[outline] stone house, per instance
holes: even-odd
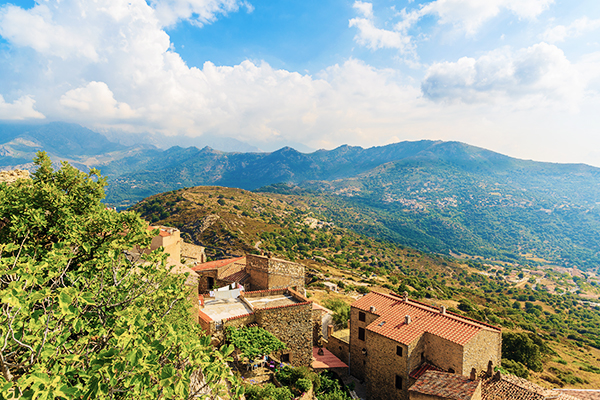
[[[246,291],[281,289],[290,287],[299,289],[304,288],[305,278],[305,269],[303,265],[285,260],[263,256],[248,254],[242,257],[220,260],[196,265],[192,268],[199,277],[199,293],[208,293],[211,289],[234,283],[242,285]]]
[[[207,300],[199,312],[199,322],[206,333],[210,336],[221,333],[227,326],[238,327],[251,325],[261,327],[274,335],[286,345],[286,349],[276,354],[270,355],[281,361],[297,366],[310,366],[312,361],[313,339],[313,310],[312,303],[302,294],[290,288],[243,292],[236,298]]]
[[[139,261],[141,255],[158,249],[162,247],[167,256],[166,264],[171,267],[171,273],[176,274],[187,274],[187,278],[185,282],[186,290],[189,290],[189,299],[192,317],[194,321],[198,321],[198,275],[189,267],[206,261],[206,256],[204,251],[204,247],[186,243],[180,238],[180,232],[177,228],[161,226],[149,226],[148,230],[153,231],[158,229],[158,234],[152,238],[150,248],[142,249],[138,247],[131,250],[128,255],[132,261]]]
[[[245,289],[250,290],[250,286],[247,281],[250,275],[245,272],[246,266],[246,257],[233,258],[214,261],[202,263],[190,268],[198,275],[198,289],[199,293],[204,294],[216,288],[226,286],[232,283],[238,283],[244,286]]]
[[[501,354],[501,329],[493,326],[448,312],[443,307],[439,309],[413,300],[409,300],[407,295],[401,297],[393,294],[388,295],[372,292],[351,304],[349,345],[350,351],[350,373],[366,383],[367,391],[370,399],[409,399],[409,388],[420,376],[429,370],[444,371],[464,376],[470,376],[472,370],[483,371],[500,364]]]

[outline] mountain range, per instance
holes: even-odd
[[[600,169],[581,164],[557,164],[520,160],[459,142],[423,141],[397,143],[380,147],[364,148],[344,145],[330,151],[320,150],[310,153],[301,153],[288,146],[273,152],[225,152],[206,147],[172,147],[166,150],[150,146],[127,146],[109,141],[106,137],[78,126],[56,123],[23,129],[0,127],[0,166],[29,161],[34,150],[41,149],[80,164],[82,168],[98,167],[108,180],[106,205],[126,208],[151,195],[186,187],[214,185],[295,195],[312,199],[315,209],[332,222],[361,233],[431,252],[480,256],[508,262],[573,266],[594,270],[600,263]]]

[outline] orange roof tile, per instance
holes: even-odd
[[[371,307],[375,307],[374,314],[380,316],[365,329],[389,338],[400,343],[407,345],[427,332],[462,346],[469,342],[482,329],[500,331],[498,328],[447,312],[443,315],[437,308],[411,300],[405,301],[395,296],[371,292],[355,302],[351,306],[370,313]],[[408,314],[411,319],[410,323],[406,323],[405,318]]]
[[[200,264],[195,265],[197,266],[192,267],[192,270],[197,271],[201,271],[221,268],[222,267],[238,261],[243,259],[245,257],[239,257],[237,258],[233,258],[213,261]]]
[[[409,392],[413,392],[450,400],[469,400],[472,398],[481,382],[477,380],[473,381],[466,377],[459,375],[436,371],[428,371],[410,387]]]

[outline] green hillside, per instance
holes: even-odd
[[[538,342],[543,369],[529,372],[531,379],[548,385],[589,387],[600,383],[600,376],[593,368],[600,354],[600,308],[599,304],[600,284],[596,277],[576,271],[566,272],[532,268],[504,263],[490,263],[425,253],[384,240],[369,237],[339,226],[324,214],[326,209],[316,196],[254,193],[238,189],[211,187],[196,187],[156,195],[144,200],[134,207],[147,221],[179,227],[185,239],[208,247],[208,256],[215,258],[247,252],[268,251],[275,255],[300,262],[307,266],[309,292],[315,295],[323,291],[325,281],[336,282],[348,298],[373,290],[401,293],[406,290],[412,298],[435,304],[443,304],[453,311],[503,327],[507,331],[529,333]]]

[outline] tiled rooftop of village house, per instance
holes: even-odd
[[[414,392],[431,396],[435,396],[450,400],[470,400],[473,396],[477,388],[480,384],[480,381],[470,379],[461,375],[447,373],[436,371],[427,371],[421,378],[417,380],[409,390],[409,392]]]
[[[586,389],[553,389],[556,391],[563,394],[571,396],[580,400],[600,400],[600,390]]]
[[[371,292],[355,302],[351,306],[370,313],[371,307],[375,307],[374,314],[380,317],[368,325],[366,329],[406,345],[411,343],[426,332],[430,333],[460,345],[465,345],[481,330],[489,330],[500,331],[499,328],[447,312],[443,313],[437,308],[411,300],[404,300],[398,296]],[[406,315],[410,316],[410,323],[406,324],[405,319]]]
[[[201,271],[208,270],[217,269],[235,262],[241,261],[244,257],[240,257],[236,258],[226,259],[214,261],[199,264],[191,269],[195,271]]]
[[[482,400],[547,400],[551,399],[556,400],[579,400],[578,398],[561,392],[543,388],[525,379],[517,377],[513,375],[497,375],[484,381],[482,387]]]

